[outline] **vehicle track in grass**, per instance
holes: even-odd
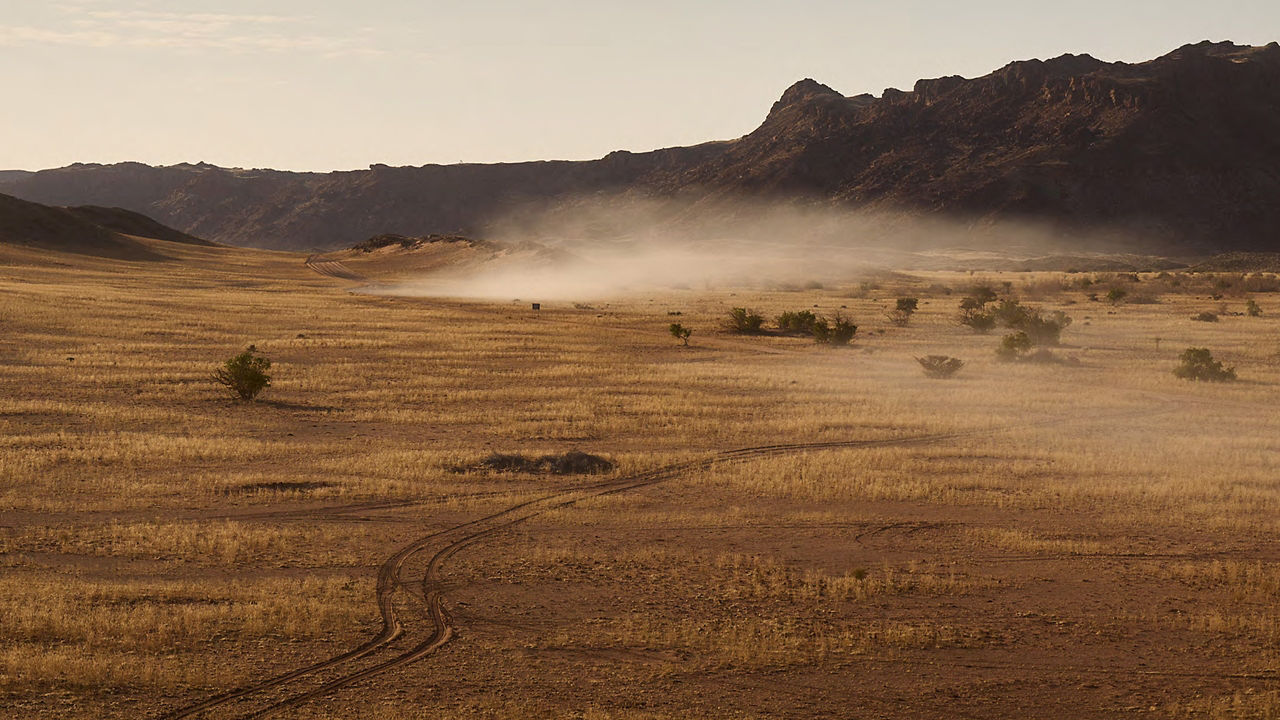
[[[377,582],[376,599],[382,627],[374,637],[344,653],[248,686],[217,695],[160,716],[161,720],[206,717],[262,718],[333,693],[345,687],[427,657],[449,642],[456,630],[444,602],[441,574],[446,562],[459,551],[549,511],[572,506],[583,501],[644,488],[688,474],[734,463],[827,450],[884,448],[931,444],[999,433],[1043,425],[1058,425],[1081,419],[1074,416],[986,428],[881,439],[843,440],[765,445],[740,448],[554,492],[518,503],[497,512],[423,536],[400,548],[380,565]],[[1173,410],[1171,403],[1153,408],[1082,419],[1090,420],[1150,415]],[[428,557],[419,581],[405,581],[406,566],[419,557]],[[418,613],[405,612],[412,606]]]

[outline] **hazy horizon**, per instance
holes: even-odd
[[[0,170],[35,170],[72,164],[135,161],[158,165],[208,162],[219,166],[314,171],[361,169],[373,164],[408,165],[593,159],[615,150],[638,151],[740,137],[754,129],[786,86],[809,76],[847,95],[911,87],[917,79],[947,75],[980,76],[1015,60],[1085,52],[1107,61],[1140,62],[1203,39],[1261,45],[1280,38],[1280,5],[1255,1],[1231,3],[1231,13],[1185,0],[1118,4],[1093,0],[1061,8],[1035,8],[1005,0],[989,0],[962,7],[917,1],[893,3],[810,1],[785,8],[713,1],[691,9],[664,1],[636,8],[620,3],[482,3],[459,7],[394,0],[369,4],[223,1],[215,12],[190,0],[73,0],[47,5],[7,1],[0,42],[12,71],[3,78],[5,127],[16,141],[0,157]]]

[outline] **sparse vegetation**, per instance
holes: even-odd
[[[1204,311],[1196,314],[1191,317],[1192,321],[1203,322],[1219,322],[1219,315],[1213,312]]]
[[[1183,706],[1238,691],[1244,699],[1221,712],[1250,707],[1249,682],[1216,678],[1224,669],[1244,675],[1270,671],[1277,569],[1255,545],[1274,532],[1280,506],[1270,439],[1280,431],[1272,412],[1280,382],[1271,318],[1187,327],[1211,280],[1198,274],[1142,282],[1165,293],[1160,306],[1091,307],[1092,323],[1077,339],[1090,364],[1067,373],[993,364],[990,349],[1010,328],[985,339],[917,313],[918,331],[876,334],[859,354],[826,352],[798,341],[759,343],[712,336],[694,361],[681,361],[663,329],[676,320],[697,328],[721,326],[730,305],[766,308],[800,307],[795,295],[735,288],[596,304],[604,318],[553,312],[530,324],[523,314],[477,303],[384,301],[329,287],[286,254],[204,250],[236,262],[117,264],[59,257],[60,266],[0,265],[0,306],[14,350],[0,381],[0,508],[19,521],[0,524],[1,716],[80,720],[161,716],[175,708],[358,646],[378,633],[373,567],[415,539],[550,493],[614,480],[614,475],[557,475],[539,459],[573,447],[604,448],[618,478],[689,462],[665,484],[562,506],[481,540],[449,559],[443,589],[462,633],[512,614],[540,631],[482,633],[413,669],[428,679],[377,705],[363,684],[298,708],[298,716],[415,719],[456,663],[524,683],[515,702],[477,682],[444,717],[526,717],[530,712],[628,720],[666,720],[667,716],[554,698],[585,655],[593,675],[658,681],[670,705],[739,690],[723,683],[754,667],[779,682],[854,689],[867,664],[934,663],[918,680],[927,706],[896,699],[909,715],[934,712],[936,696],[958,688],[972,714],[992,714],[977,685],[947,674],[959,648],[994,644],[1003,702],[1048,671],[999,658],[1050,655],[1067,644],[1115,678],[1096,691],[1075,682],[1061,691],[1081,708],[1108,710],[1156,664],[1181,679],[1157,701]],[[251,321],[259,345],[290,361],[269,390],[279,409],[226,408],[207,379],[211,360],[243,347],[244,307],[269,308]],[[1172,378],[1157,358],[1185,335],[1244,369],[1255,383],[1207,392]],[[934,273],[891,279],[869,297],[840,296],[848,317],[877,317],[901,294],[956,308],[943,289],[973,284],[964,274]],[[431,626],[421,609],[422,571],[433,544],[397,598],[407,640]],[[925,381],[906,360],[942,349],[971,360],[952,381]],[[723,450],[789,443],[847,444],[698,467]],[[1046,273],[1014,288],[1052,310],[1059,276]],[[509,463],[482,464],[496,448],[520,458]],[[621,686],[609,701],[650,702]],[[1176,593],[1178,613],[1149,600]],[[1228,301],[1244,310],[1237,280]],[[1189,542],[1218,550],[1203,560]]]
[[[258,354],[254,345],[250,345],[245,351],[225,361],[222,367],[214,372],[213,379],[225,387],[237,398],[244,401],[253,401],[261,391],[270,385],[271,376],[267,372],[272,364],[270,360]]]
[[[887,314],[887,318],[895,325],[902,327],[908,325],[913,314],[917,311],[919,302],[918,298],[910,297],[897,298],[895,308]]]
[[[741,334],[761,334],[764,318],[759,312],[741,307],[735,307],[729,311],[729,330]]]
[[[1214,359],[1210,350],[1205,348],[1188,348],[1182,353],[1179,365],[1172,371],[1175,376],[1186,380],[1217,382],[1229,382],[1237,379],[1235,368],[1225,368],[1221,362]]]
[[[692,330],[678,323],[673,323],[669,325],[669,333],[676,339],[681,341],[683,346],[688,346],[689,339],[692,333]]]
[[[1022,331],[1005,335],[996,351],[997,357],[1002,360],[1009,361],[1020,359],[1032,349],[1033,342],[1026,332]]]
[[[799,311],[786,311],[777,316],[776,323],[780,333],[806,335],[812,334],[814,326],[818,318],[811,310],[801,310]]]
[[[812,330],[816,342],[833,346],[846,346],[851,342],[858,329],[851,321],[837,313],[833,318],[829,319],[822,317],[815,320]]]
[[[1112,288],[1107,292],[1106,297],[1107,301],[1114,305],[1118,304],[1128,296],[1129,292],[1121,288]]]
[[[1246,315],[1250,317],[1258,317],[1263,314],[1261,309],[1257,302],[1253,299],[1248,299],[1246,303]]]

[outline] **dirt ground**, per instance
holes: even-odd
[[[876,274],[837,287],[670,290],[575,303],[486,302],[370,295],[358,289],[387,268],[387,258],[309,269],[302,255],[154,244],[167,261],[127,262],[0,247],[0,715],[24,718],[701,718],[1280,717],[1280,477],[1280,299],[1265,277],[1062,274]],[[1004,331],[978,335],[954,322],[964,290],[980,283],[1074,318],[1052,363],[1001,363],[993,353]],[[860,326],[851,348],[829,348],[800,337],[731,335],[723,321],[735,305],[774,314],[803,309],[852,317]],[[219,363],[252,343],[273,361],[271,387],[252,405],[233,401],[208,378]],[[477,465],[492,452],[544,455],[575,449],[606,456],[617,466],[603,475],[492,471]],[[1209,347],[1240,374],[1235,384],[1186,383],[1170,373],[1185,347]],[[913,357],[952,354],[968,363],[954,379],[927,380]],[[921,308],[904,328],[885,318],[898,296],[920,297]],[[1152,303],[1089,301],[1115,285]],[[666,332],[673,321],[694,329],[687,348]],[[1260,318],[1242,314],[1248,296],[1264,310]],[[1207,309],[1221,313],[1218,323],[1189,320]]]

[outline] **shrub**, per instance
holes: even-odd
[[[1237,379],[1234,367],[1230,368],[1224,368],[1221,362],[1214,360],[1210,351],[1205,348],[1188,348],[1181,355],[1181,364],[1174,369],[1173,373],[1176,377],[1189,380],[1200,381],[1222,382],[1233,381]]]
[[[271,366],[271,360],[256,354],[256,346],[250,345],[245,351],[225,361],[222,367],[213,373],[213,379],[224,386],[236,397],[245,401],[252,401],[264,389],[270,386],[270,377],[267,373]]]
[[[1205,322],[1218,322],[1219,316],[1212,312],[1201,312],[1191,317],[1192,321]]]
[[[815,321],[812,331],[815,339],[818,343],[836,346],[844,346],[849,344],[857,331],[857,326],[850,321],[837,314],[833,319],[819,318]]]
[[[1001,344],[996,353],[999,358],[1003,360],[1009,361],[1018,359],[1030,350],[1033,344],[1029,336],[1025,332],[1020,331],[1006,335],[1002,339]]]
[[[1251,317],[1258,317],[1263,314],[1261,309],[1254,299],[1248,299],[1246,306],[1246,314]]]
[[[678,323],[672,323],[669,327],[670,334],[675,338],[682,341],[683,346],[687,346],[690,335],[691,337],[692,330]]]
[[[1121,301],[1128,295],[1128,292],[1120,288],[1112,288],[1106,295],[1107,300],[1114,305],[1119,303]]]
[[[911,314],[918,310],[918,299],[905,297],[896,299],[896,310]]]
[[[729,330],[742,334],[760,334],[764,320],[763,316],[755,311],[740,307],[732,309],[729,313]]]
[[[1055,311],[1046,316],[1042,315],[1037,311],[1028,311],[1022,319],[1019,325],[1011,326],[1024,331],[1034,345],[1059,345],[1061,332],[1072,323],[1072,319],[1061,311]]]
[[[966,304],[974,308],[982,308],[987,304],[994,301],[998,298],[998,294],[990,286],[984,285],[979,285],[970,289],[969,293],[962,301],[962,309]]]
[[[795,334],[811,334],[817,318],[815,314],[808,310],[782,312],[776,319],[776,324],[780,331]]]
[[[999,324],[1007,328],[1018,328],[1025,323],[1031,313],[1029,309],[1014,300],[1006,299],[996,304],[991,312]]]
[[[930,355],[923,358],[919,357],[915,358],[922,368],[926,376],[930,378],[941,379],[949,378],[958,372],[965,364],[963,360],[945,355]]]
[[[959,323],[966,326],[979,333],[989,333],[996,325],[996,318],[990,313],[985,312],[977,308],[967,308],[962,310],[958,320]]]

